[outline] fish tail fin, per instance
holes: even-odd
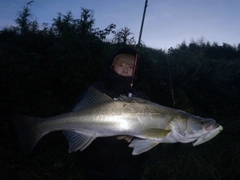
[[[15,116],[14,115],[13,120],[20,140],[20,143],[22,150],[25,154],[29,154],[32,150],[38,141],[42,138],[43,134],[37,127],[39,121],[44,120],[41,118],[37,118],[28,116],[19,115]]]

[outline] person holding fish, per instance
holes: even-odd
[[[149,150],[161,143],[188,143],[192,142],[194,146],[204,143],[210,140],[220,133],[224,128],[211,118],[204,118],[190,114],[184,111],[163,106],[145,99],[142,95],[146,95],[129,87],[131,83],[130,77],[135,50],[125,48],[116,53],[111,62],[109,70],[106,74],[105,81],[93,83],[79,100],[73,111],[46,118],[18,115],[14,116],[13,119],[19,138],[21,147],[25,154],[29,154],[41,138],[51,132],[56,131],[62,131],[69,144],[69,152],[76,152],[76,157],[80,157],[79,161],[83,171],[87,179],[141,179],[142,165],[146,158],[151,155]],[[129,89],[131,89],[134,97],[119,96],[122,94],[127,95]],[[117,139],[125,139],[123,142]],[[128,146],[127,141],[131,141]]]
[[[136,179],[140,179],[140,172],[141,166],[144,155],[140,157],[135,157],[131,155],[131,151],[127,147],[126,142],[130,143],[134,137],[131,136],[118,136],[102,139],[100,138],[96,139],[87,151],[83,151],[79,153],[80,157],[81,164],[83,164],[85,168],[86,172],[91,172],[91,174],[87,173],[86,174],[90,179],[96,177],[100,174],[109,174],[116,173],[120,176],[127,178]],[[136,54],[137,52],[136,50],[128,47],[125,47],[116,52],[111,59],[110,64],[105,74],[103,82],[95,82],[89,87],[93,87],[103,93],[114,99],[116,99],[123,95],[127,96],[130,91],[130,86],[132,79],[133,68]],[[141,98],[148,99],[147,95],[143,92],[136,90],[134,87],[132,90],[132,96]],[[78,99],[76,104],[73,109],[73,111],[78,111],[81,106],[81,101],[84,97],[85,93],[83,93]],[[127,140],[120,142],[117,140]],[[88,167],[85,165],[87,164],[90,166]],[[89,167],[94,167],[93,169]],[[102,163],[104,160],[104,164]]]

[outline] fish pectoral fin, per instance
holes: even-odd
[[[129,144],[130,145],[128,146],[133,148],[133,150],[132,154],[134,155],[138,155],[151,149],[157,145],[158,144],[160,143],[156,141],[147,140],[143,139],[135,139]]]
[[[171,131],[172,130],[155,128],[149,128],[151,129],[147,129],[143,131],[143,135],[151,138],[157,138],[157,139],[166,137]]]
[[[89,136],[76,131],[63,131],[64,136],[65,136],[69,143],[69,151],[70,153],[74,151],[81,150],[81,151],[88,147],[95,138],[96,140],[96,137]]]

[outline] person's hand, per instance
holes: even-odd
[[[119,140],[123,140],[122,139],[127,141],[129,143],[132,141],[133,137],[131,136],[117,136],[118,141]]]

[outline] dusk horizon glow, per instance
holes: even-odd
[[[175,47],[183,42],[189,43],[192,41],[198,42],[199,40],[212,43],[217,43],[220,45],[226,43],[236,47],[240,42],[240,26],[239,22],[240,12],[237,7],[240,7],[240,1],[234,0],[225,1],[225,0],[214,1],[204,0],[200,1],[192,0],[184,0],[180,1],[176,0],[161,0],[148,0],[148,6],[146,12],[145,20],[141,39],[146,46],[158,49],[168,50],[171,47]],[[126,27],[132,32],[137,43],[139,35],[142,18],[145,2],[145,0],[134,0],[130,1],[114,0],[103,0],[99,1],[87,0],[66,0],[58,1],[54,0],[50,1],[44,0],[36,0],[29,6],[34,17],[30,17],[34,20],[36,19],[40,26],[44,23],[51,25],[53,22],[53,18],[57,17],[58,13],[65,15],[70,11],[76,19],[80,17],[81,12],[81,8],[93,10],[95,22],[95,28],[103,29],[112,23],[116,25],[116,30]],[[22,9],[31,0],[24,0],[20,1],[16,0],[8,1],[4,0],[0,2],[0,28],[16,25],[14,21],[18,16],[18,14]]]

